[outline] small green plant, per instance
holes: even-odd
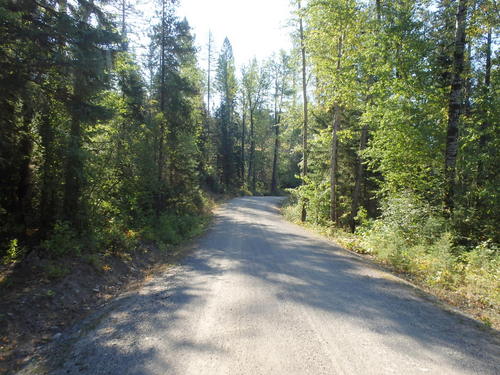
[[[10,241],[6,251],[6,254],[2,260],[3,264],[9,264],[17,262],[22,259],[25,253],[25,248],[19,246],[18,239],[14,239]]]

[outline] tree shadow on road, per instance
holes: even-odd
[[[497,333],[482,331],[477,321],[444,309],[417,289],[382,270],[370,262],[337,247],[325,240],[281,219],[276,208],[279,198],[264,197],[260,198],[240,198],[232,201],[219,212],[214,227],[199,241],[198,248],[175,269],[155,276],[139,291],[122,296],[75,328],[58,347],[58,353],[47,364],[47,372],[57,374],[138,374],[175,373],[179,371],[169,350],[187,349],[192,352],[218,352],[222,355],[232,355],[212,343],[197,340],[195,330],[179,335],[175,325],[189,314],[198,314],[207,302],[209,279],[222,277],[226,272],[233,272],[252,279],[280,300],[301,306],[306,311],[322,311],[325,318],[340,319],[347,326],[360,328],[379,338],[387,348],[416,360],[426,360],[416,346],[438,353],[459,353],[445,358],[452,365],[475,371],[477,363],[483,363],[487,372],[498,373],[498,359],[500,343]],[[243,306],[248,314],[254,313],[251,306]],[[243,314],[240,309],[233,314]]]

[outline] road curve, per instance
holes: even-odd
[[[287,374],[405,374],[500,374],[500,347],[498,335],[482,329],[477,323],[463,316],[444,310],[416,289],[367,261],[335,246],[330,242],[282,219],[276,207],[281,197],[244,197],[232,200],[217,211],[214,226],[197,242],[195,251],[180,265],[154,277],[140,290],[121,297],[108,308],[95,314],[74,340],[67,340],[65,356],[47,371],[54,374],[197,374]]]

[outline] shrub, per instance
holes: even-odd
[[[64,255],[71,254],[81,255],[81,245],[78,234],[73,230],[68,222],[60,221],[56,223],[52,232],[48,239],[42,242],[41,247],[43,249],[52,257],[60,257]]]
[[[120,224],[110,220],[108,227],[104,229],[100,236],[100,241],[105,250],[115,254],[122,252],[126,252],[133,251],[137,247],[139,240],[139,233],[134,231],[130,229],[124,229],[124,226]]]
[[[155,223],[151,223],[144,228],[142,232],[142,238],[146,240],[154,242],[164,248],[168,244],[176,245],[187,239],[202,233],[204,227],[207,219],[204,215],[185,215],[163,214]]]
[[[485,241],[474,248],[471,252],[465,253],[463,257],[465,262],[464,273],[464,281],[470,293],[480,299],[482,303],[491,306],[500,306],[500,248],[495,244],[489,241]]]
[[[382,217],[366,225],[357,232],[363,235],[362,244],[367,250],[385,262],[390,264],[400,271],[414,274],[429,285],[438,285],[445,288],[452,288],[457,282],[460,265],[457,258],[454,254],[453,236],[447,229],[447,223],[434,209],[409,194],[402,194],[386,200],[382,207]]]

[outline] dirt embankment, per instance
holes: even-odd
[[[163,251],[154,246],[143,246],[131,253],[86,256],[61,259],[56,261],[41,258],[35,254],[31,254],[22,264],[0,267],[0,374],[8,374],[13,372],[36,355],[39,348],[45,343],[59,339],[65,328],[84,318],[87,314],[122,292],[140,286],[149,275],[176,261],[189,247],[185,245]]]

